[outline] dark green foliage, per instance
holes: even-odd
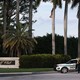
[[[34,50],[33,53],[51,53],[52,51],[51,52],[52,48],[50,47],[52,47],[51,43],[52,45],[51,41],[52,39],[50,34],[47,34],[47,36],[39,37],[34,38],[37,40],[37,43],[38,41],[37,45],[36,45]]]
[[[55,55],[54,56],[54,62],[55,60],[54,64],[62,63],[66,62],[72,58],[68,55],[58,54],[57,54]]]
[[[33,53],[38,54],[43,54],[44,53],[49,54],[50,53],[51,55],[52,51],[52,40],[51,36],[52,38],[51,34],[47,34],[47,36],[40,37],[36,37],[36,39],[38,43],[37,45],[36,43],[35,49],[34,47]],[[68,52],[68,55],[72,56],[70,57],[72,58],[76,58],[77,57],[78,49],[78,39],[74,37],[70,37],[70,39],[69,37],[67,43],[68,47],[67,45],[68,50],[67,48]],[[56,35],[55,40],[56,38],[56,55],[57,53],[60,54],[64,54],[64,37],[62,36]],[[2,47],[1,44],[2,46],[2,41],[0,38],[0,53],[3,53],[2,52]],[[0,55],[1,57],[1,54]],[[3,55],[4,57],[4,54]],[[7,56],[8,56],[8,55],[7,54]]]
[[[2,44],[4,44],[4,40],[6,39],[7,40],[9,41],[10,40],[11,41],[12,39],[11,39],[11,36],[14,36],[13,32],[14,32],[15,29],[17,29],[17,31],[19,32],[19,21],[23,25],[24,28],[26,26],[27,27],[28,26],[28,28],[27,29],[25,29],[25,31],[28,30],[29,28],[31,26],[29,25],[29,21],[31,21],[32,24],[32,20],[29,20],[29,18],[30,17],[29,14],[33,15],[33,12],[35,12],[37,8],[37,7],[35,7],[35,4],[34,4],[35,2],[32,2],[32,5],[33,6],[31,11],[32,11],[32,13],[29,13],[30,10],[31,8],[29,6],[30,6],[30,2],[31,0],[20,0],[20,1],[17,0],[0,0],[0,38],[1,38],[1,40],[3,39],[3,41],[2,42],[0,41],[0,51],[3,55],[0,55],[0,56],[4,56],[4,54],[6,54],[6,56],[9,56],[12,55],[11,53],[16,54],[17,52],[16,52],[16,49],[13,51],[13,49],[10,48],[10,46],[9,47],[5,47],[5,49],[4,49],[4,46]],[[2,36],[6,34],[6,36],[8,36],[8,34],[5,33],[9,33],[10,34],[10,37],[7,38],[7,39],[5,38],[5,35],[4,38],[1,37]],[[23,50],[25,52],[25,51],[27,52],[27,49],[30,50],[27,47],[25,47],[26,48],[26,50]],[[31,31],[32,32],[32,29],[31,29],[28,31],[28,34]],[[22,48],[19,51],[21,51],[22,54]],[[19,14],[21,15],[19,19]],[[17,3],[19,2],[19,5]],[[7,41],[5,41],[6,43]],[[25,41],[23,41],[24,43]],[[25,34],[24,34],[25,37]],[[21,39],[18,39],[21,40]],[[23,30],[21,29],[23,31]],[[20,44],[21,45],[21,43]],[[26,45],[26,43],[25,44]],[[11,46],[12,47],[12,45]],[[2,50],[4,50],[2,51]],[[20,52],[19,53],[20,54]],[[18,2],[17,1],[18,1]],[[19,7],[19,8],[18,7]],[[11,32],[12,32],[12,33]],[[21,35],[22,36],[22,35]],[[17,37],[18,38],[18,37]],[[27,37],[26,37],[27,38]],[[19,42],[19,41],[18,41]],[[10,42],[9,42],[10,43]],[[31,46],[30,46],[31,47]],[[3,48],[3,49],[2,49]],[[28,51],[29,52],[29,51]],[[2,52],[3,52],[3,53]],[[10,55],[9,54],[10,54]],[[13,56],[14,56],[14,55]]]
[[[52,35],[50,34],[45,35],[47,36],[40,37],[36,37],[36,39],[38,43],[35,47],[34,51],[33,52],[33,53],[40,54],[47,53],[45,54],[52,53]],[[74,37],[71,37],[67,38],[67,45],[68,55],[72,56],[70,57],[72,58],[76,58],[77,57],[78,49],[78,39]],[[57,55],[57,53],[60,54],[64,54],[64,37],[63,36],[55,35],[55,47],[56,51],[55,49]]]
[[[24,55],[20,57],[20,68],[44,68],[42,67],[47,68],[53,68],[55,64],[65,62],[69,60],[70,60],[70,56],[65,55],[67,56],[58,54],[57,55],[45,54],[37,54],[35,55]]]
[[[55,38],[55,42],[56,40],[55,45],[56,43],[55,47],[56,53],[63,54],[64,52],[64,40],[63,36],[56,35]]]
[[[68,44],[67,49],[68,47],[68,53],[72,58],[76,58],[78,55],[78,39],[74,37],[70,37],[69,39],[68,37]]]

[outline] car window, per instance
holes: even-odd
[[[68,63],[66,64],[77,63],[77,60],[71,60],[67,62]]]

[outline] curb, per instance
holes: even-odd
[[[47,74],[56,73],[56,71],[45,71],[41,72],[32,72],[32,74]]]
[[[13,76],[19,76],[26,75],[39,74],[47,74],[56,73],[56,71],[45,71],[43,72],[19,72],[7,73],[0,73],[0,77],[4,77]]]
[[[0,77],[5,77],[12,76],[16,76],[27,75],[31,75],[33,73],[31,72],[15,72],[11,73],[0,73]]]

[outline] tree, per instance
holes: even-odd
[[[3,45],[6,49],[9,53],[10,51],[10,55],[8,56],[20,56],[22,53],[23,51],[25,55],[26,53],[27,55],[27,51],[29,47],[33,47],[32,48],[34,47],[34,43],[36,43],[36,40],[34,38],[30,38],[28,32],[28,27],[25,26],[25,27],[20,24],[18,24],[19,29],[16,28],[16,29],[9,31],[4,35],[3,34],[2,38],[6,37],[5,41],[4,41]]]
[[[32,38],[32,6],[33,0],[28,1],[30,2],[29,5],[29,37]],[[29,51],[30,55],[32,52],[32,48],[30,46]]]
[[[19,23],[23,24],[23,26],[27,25],[25,26],[29,25],[29,15],[28,17],[29,13],[29,2],[30,0],[0,0],[0,34],[1,36],[5,34],[3,32],[7,33],[6,32],[6,30],[8,34],[8,31],[14,31],[12,30],[17,29],[19,32],[20,26],[19,28]],[[35,9],[37,8],[34,8],[34,5],[32,8],[32,11]],[[20,19],[19,15],[23,15],[22,16]],[[21,22],[23,21],[26,23]],[[33,1],[34,1],[36,0],[31,0]],[[28,33],[30,31],[29,29]],[[23,16],[26,15],[28,16]],[[32,20],[31,21],[32,23]]]
[[[4,5],[3,10],[4,8],[3,13],[3,18],[4,22],[3,27],[3,33],[5,36],[6,32],[7,22],[6,17],[7,19],[6,12],[6,2],[8,1],[4,0],[3,5]],[[3,46],[3,53],[7,52],[6,51],[6,50]],[[3,38],[3,44],[5,42],[5,38]]]
[[[32,15],[33,11],[32,13],[33,7],[33,2],[36,4],[34,6],[38,7],[41,1],[41,0],[29,0],[29,37],[32,38]],[[32,48],[29,48],[29,52],[31,55],[32,52]],[[44,1],[46,0],[43,0]]]
[[[80,0],[71,0],[73,1],[72,4],[72,8],[74,8],[77,4],[78,6],[78,10],[77,14],[78,22],[78,57],[80,57]]]
[[[64,16],[64,54],[67,55],[67,25],[68,13],[68,3],[71,1],[69,0],[63,0],[65,1],[65,5]]]
[[[13,23],[12,18],[13,20],[12,16],[13,17],[14,10],[13,6],[15,1],[13,0],[14,1],[10,0],[0,0],[0,5],[1,3],[0,8],[0,32],[1,36],[5,34],[6,34],[6,32],[7,30],[12,28],[11,24],[13,24],[12,21]],[[6,50],[3,46],[3,53],[6,53]],[[5,39],[4,37],[3,42],[4,44]],[[15,14],[14,13],[14,15],[15,15]]]
[[[53,4],[53,8],[51,12],[52,22],[52,54],[55,54],[55,12],[56,6],[62,7],[61,6],[61,1],[63,0],[51,0]]]

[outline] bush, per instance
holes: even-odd
[[[70,57],[66,55],[62,55],[58,54],[57,55],[45,54],[37,54],[33,55],[24,55],[20,57],[20,68],[52,68],[55,64],[68,61],[70,58]]]
[[[57,54],[55,55],[54,56],[55,64],[62,63],[64,63],[70,60],[71,58],[69,55]]]

